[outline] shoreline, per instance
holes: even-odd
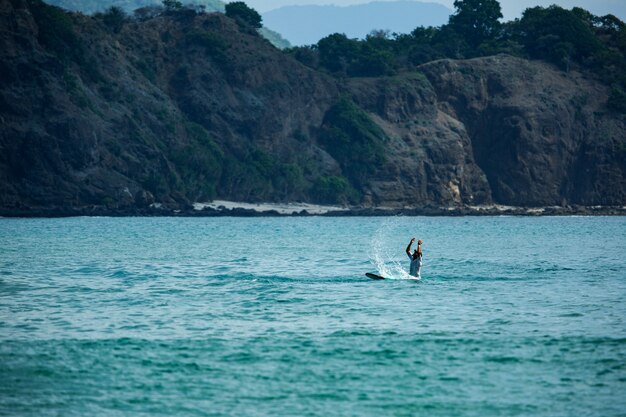
[[[12,209],[6,208],[0,209],[0,217],[11,218],[54,218],[88,216],[117,217],[309,217],[314,216],[341,217],[394,216],[400,215],[409,216],[439,216],[448,217],[471,216],[517,216],[530,217],[553,216],[626,216],[626,206],[570,206],[526,207],[498,205],[442,207],[433,206],[396,208],[388,207],[352,207],[328,206],[305,203],[249,203],[218,200],[208,203],[196,203],[185,208],[167,207],[157,204],[146,207],[133,207],[115,208],[103,206],[68,207],[39,207],[35,208],[25,207]]]

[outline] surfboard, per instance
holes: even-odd
[[[403,280],[416,281],[420,281],[421,279],[422,278],[415,277],[405,278],[401,278],[383,277],[383,276],[371,273],[366,273],[365,275],[369,278],[373,279],[374,280]]]
[[[384,277],[376,274],[370,273],[366,273],[365,275],[370,278],[376,280],[383,280],[386,278]]]

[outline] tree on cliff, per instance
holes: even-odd
[[[356,56],[359,44],[357,40],[350,39],[344,34],[335,33],[320,40],[317,45],[317,49],[319,52],[319,57],[320,65],[331,72],[346,74],[349,66]]]
[[[344,34],[335,33],[320,40],[317,45],[320,66],[337,75],[350,76],[377,76],[388,75],[394,73],[395,58],[388,43],[392,43],[389,40],[372,35],[367,37],[366,41],[359,41],[355,39],[350,39]]]
[[[255,10],[247,6],[243,1],[237,1],[226,4],[225,9],[225,14],[229,17],[234,19],[239,22],[246,24],[254,28],[262,28],[262,18],[259,13]]]
[[[183,6],[181,2],[176,0],[163,0],[162,3],[166,10],[168,11],[172,11],[179,10],[183,8]]]
[[[499,19],[503,18],[500,5],[497,0],[455,0],[454,5],[456,12],[450,17],[449,24],[455,31],[462,35],[471,46],[476,47],[486,40],[494,37],[498,32],[500,28],[500,24]]]
[[[115,33],[119,33],[123,26],[126,22],[128,17],[122,8],[114,6],[109,8],[106,12],[102,13],[98,13],[94,14],[94,18],[99,19],[108,27]]]
[[[605,49],[594,32],[593,23],[587,21],[587,17],[581,13],[582,9],[570,11],[554,5],[547,8],[537,7],[526,9],[518,24],[519,39],[531,56],[553,62],[565,69],[569,68],[569,63],[573,60],[583,63],[588,59],[591,64],[591,57]]]

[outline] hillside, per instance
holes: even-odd
[[[351,38],[363,38],[373,30],[389,30],[390,32],[407,33],[419,25],[430,26],[437,26],[446,22],[452,11],[441,4],[410,1],[395,1],[391,2],[375,2],[350,6],[317,6],[313,5],[293,6],[286,6],[263,13],[263,18],[266,25],[279,33],[294,45],[308,45],[317,43],[320,39],[333,33],[344,33]]]
[[[133,15],[137,9],[147,12],[151,9],[157,9],[162,8],[162,0],[45,0],[46,3],[71,11],[75,11],[87,14],[103,13],[108,9],[112,7],[118,7],[128,14]],[[180,2],[187,7],[201,8],[206,12],[224,12],[225,4],[222,0],[184,0]],[[291,44],[280,34],[266,27],[262,27],[258,31],[275,46],[282,49],[291,47]]]
[[[344,78],[305,66],[289,54],[275,48],[251,27],[219,13],[168,12],[144,21],[127,21],[117,32],[98,19],[80,14],[68,14],[35,0],[0,0],[0,208],[3,213],[17,214],[42,209],[60,212],[104,208],[130,214],[152,205],[181,210],[196,202],[217,198],[238,201],[298,201],[396,207],[456,206],[492,203],[533,206],[574,204],[595,205],[626,205],[626,121],[624,114],[607,109],[611,87],[579,70],[562,71],[551,64],[504,55],[458,60],[438,60],[388,76]]]
[[[144,7],[158,7],[162,5],[162,0],[44,0],[49,4],[54,5],[72,11],[78,11],[87,14],[93,14],[98,12],[102,12],[111,7],[118,7],[122,9],[127,13],[132,13],[137,9]],[[207,12],[219,11],[224,12],[224,3],[220,0],[186,0],[181,2],[186,5],[190,4],[203,6]]]

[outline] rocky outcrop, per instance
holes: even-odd
[[[606,103],[609,92],[607,87],[580,73],[558,71],[548,64],[503,55],[463,61],[443,60],[420,66],[435,89],[441,111],[463,124],[469,133],[476,162],[487,176],[494,200],[502,204],[535,206],[576,204],[587,205],[620,205],[626,201],[626,118],[606,111]]]
[[[419,67],[419,71],[391,77],[339,80],[301,65],[252,31],[221,14],[169,13],[141,22],[128,22],[116,33],[101,21],[78,14],[67,15],[33,0],[0,0],[0,209],[12,213],[51,208],[59,212],[99,206],[110,211],[134,213],[150,207],[185,208],[196,202],[218,198],[242,201],[299,201],[352,204],[367,207],[435,207],[500,203],[514,205],[625,204],[625,117],[606,111],[607,88],[579,73],[564,73],[543,63],[502,56],[462,61],[438,61]]]
[[[348,87],[356,102],[370,114],[375,122],[385,131],[387,139],[385,147],[389,156],[387,166],[371,178],[371,192],[379,205],[396,207],[404,205],[414,207],[437,204],[450,206],[464,204],[483,204],[491,201],[491,193],[485,176],[474,160],[471,141],[464,125],[459,121],[439,109],[437,95],[428,80],[420,72],[383,79],[361,79],[352,81]]]

